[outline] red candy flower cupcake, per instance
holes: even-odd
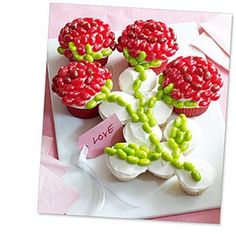
[[[111,54],[115,47],[115,34],[110,30],[110,26],[98,19],[88,18],[78,18],[67,24],[61,29],[60,34],[58,39],[61,47],[58,47],[58,52],[66,57],[71,61],[79,61],[86,60],[90,62],[99,61],[104,66],[107,62],[108,58]]]
[[[216,101],[220,96],[219,91],[223,84],[223,82],[220,76],[216,67],[209,61],[201,57],[193,56],[186,57],[179,57],[173,61],[168,64],[163,72],[163,75],[159,75],[159,81],[160,85],[158,93],[166,103],[174,105],[174,111],[178,114],[184,113],[188,117],[198,116],[205,112],[208,108],[211,101]]]
[[[149,20],[145,21],[139,20],[127,26],[125,30],[123,30],[122,34],[118,39],[117,51],[122,52],[128,61],[131,66],[134,66],[138,64],[142,64],[146,67],[151,68],[158,74],[164,69],[167,63],[168,58],[174,55],[178,49],[178,45],[176,42],[176,36],[173,29],[168,27],[165,23],[153,20]]]
[[[80,62],[71,62],[66,66],[62,66],[59,70],[57,75],[53,78],[52,82],[52,91],[56,93],[62,100],[63,104],[67,106],[68,110],[75,116],[81,118],[92,118],[98,115],[98,105],[101,101],[106,99],[110,92],[112,88],[111,74],[107,68],[101,66],[100,63],[94,62],[95,63],[90,63],[86,61]]]

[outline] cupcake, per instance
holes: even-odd
[[[174,111],[178,114],[182,113],[189,117],[199,116],[205,112],[208,108],[211,102],[212,101],[216,101],[220,96],[219,91],[223,84],[223,82],[220,76],[216,67],[209,61],[201,57],[195,56],[189,56],[187,57],[178,57],[173,61],[168,64],[163,72],[163,74],[159,76],[159,82],[161,86],[158,87],[159,99],[165,100],[165,102],[174,106]]]
[[[58,48],[58,53],[65,56],[71,61],[79,61],[86,60],[90,62],[97,61],[104,65],[107,63],[108,58],[112,53],[115,48],[115,34],[110,30],[110,26],[102,21],[98,19],[88,18],[79,18],[74,20],[71,22],[66,24],[61,30],[58,38],[60,46]]]
[[[103,67],[97,62],[92,63],[85,61],[79,62],[71,62],[67,65],[60,68],[57,75],[53,78],[52,83],[52,91],[54,92],[61,98],[62,102],[74,116],[81,118],[92,118],[98,115],[98,104],[99,104],[108,97],[112,88],[111,74],[107,68]]]
[[[176,36],[174,30],[162,22],[151,20],[144,21],[142,20],[137,20],[132,24],[128,25],[125,30],[122,31],[122,35],[118,38],[117,51],[122,52],[124,56],[132,67],[138,64],[143,64],[147,68],[151,68],[158,74],[164,69],[167,62],[168,58],[174,55],[178,49],[178,45],[176,41]]]

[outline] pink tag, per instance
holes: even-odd
[[[79,148],[81,148],[85,145],[87,145],[89,149],[88,152],[88,158],[92,158],[96,157],[100,155],[104,152],[104,148],[108,146],[113,146],[115,143],[124,141],[123,134],[123,126],[118,117],[114,114],[86,132],[79,137]]]

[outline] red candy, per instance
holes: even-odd
[[[168,64],[162,74],[166,77],[165,78],[161,85],[165,88],[168,84],[173,83],[174,87],[173,91],[169,94],[172,98],[178,100],[182,98],[185,99],[196,101],[200,107],[209,105],[211,101],[217,100],[220,96],[218,93],[220,89],[223,85],[223,81],[218,73],[218,71],[212,63],[205,59],[200,57],[194,56],[189,56],[184,58],[180,56]]]
[[[87,101],[89,101],[96,93],[101,91],[101,87],[106,84],[105,83],[107,79],[111,79],[111,74],[107,68],[103,67],[98,63],[94,62],[95,63],[90,63],[86,61],[79,62],[71,62],[66,66],[60,68],[57,75],[52,79],[52,91],[58,94],[62,98],[62,102],[67,106],[73,106],[73,105],[81,107],[85,105]]]

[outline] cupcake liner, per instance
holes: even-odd
[[[173,111],[178,114],[184,114],[188,117],[193,117],[198,116],[202,114],[207,110],[209,106],[205,106],[207,107],[190,108],[178,108],[174,107]]]
[[[67,106],[67,108],[72,115],[76,117],[84,119],[88,119],[93,118],[99,115],[98,110],[98,105],[92,109],[81,109],[69,106]]]
[[[162,72],[166,67],[167,63],[168,65],[168,60],[164,61],[163,61],[160,67],[153,67],[149,69],[152,69],[157,75],[161,73],[162,73]]]

